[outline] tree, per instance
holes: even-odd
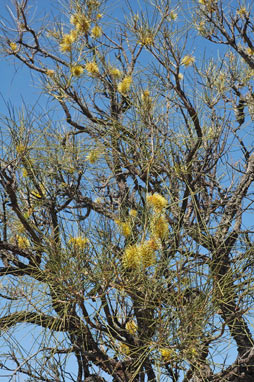
[[[5,56],[30,68],[47,99],[47,105],[26,106],[20,111],[10,106],[8,115],[1,118],[2,138],[0,179],[1,185],[1,305],[0,324],[3,348],[0,367],[9,377],[26,375],[26,381],[90,381],[113,381],[252,382],[254,377],[253,312],[253,227],[252,223],[254,164],[252,123],[254,116],[253,78],[254,74],[253,17],[251,6],[212,0],[201,0],[190,3],[187,11],[179,4],[170,4],[169,0],[156,0],[137,9],[124,4],[126,16],[118,21],[112,17],[114,3],[94,0],[72,0],[63,4],[54,19],[46,18],[39,23],[33,20],[33,2],[15,0],[10,19],[2,21],[1,49]],[[27,333],[34,329],[37,337],[33,353],[16,338],[19,327]]]

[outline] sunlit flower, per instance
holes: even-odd
[[[71,42],[72,43],[73,43],[77,40],[78,34],[77,30],[73,29],[75,30],[71,30],[68,36],[69,36],[69,38]]]
[[[138,210],[132,209],[129,210],[129,215],[133,217],[136,217],[138,212],[136,211]]]
[[[89,30],[90,26],[90,22],[88,18],[84,15],[81,14],[74,16],[73,20],[73,24],[74,24],[77,30],[78,31],[82,33],[87,33]]]
[[[17,242],[18,246],[22,249],[26,249],[26,248],[30,247],[30,243],[28,239],[27,238],[23,236],[17,235]]]
[[[151,221],[151,231],[154,237],[162,240],[166,238],[168,234],[169,229],[168,227],[168,223],[166,218],[165,215],[162,215],[158,217],[156,216],[154,216]]]
[[[126,94],[130,89],[130,87],[132,83],[132,77],[130,76],[126,76],[118,85],[117,87],[118,91],[122,94]]]
[[[141,34],[139,39],[139,43],[142,45],[146,46],[153,45],[154,41],[154,33],[153,35],[152,31],[147,30],[143,30],[142,32],[141,30]]]
[[[159,350],[164,361],[168,362],[174,358],[174,351],[172,349],[166,348],[163,348],[159,349]]]
[[[31,195],[37,199],[42,199],[43,195],[39,192],[35,190],[32,190],[31,193]]]
[[[187,56],[184,56],[181,63],[183,63],[181,64],[187,67],[193,65],[195,61],[195,58],[194,57],[190,55],[185,55]]]
[[[93,75],[95,75],[99,73],[99,69],[98,66],[95,61],[90,62],[86,63],[85,68],[87,71],[89,73]]]
[[[60,50],[60,51],[65,53],[66,52],[70,52],[72,47],[71,48],[71,44],[66,44],[68,43],[61,42],[59,46]]]
[[[109,73],[110,71],[110,73],[113,77],[117,78],[121,77],[122,73],[121,72],[118,68],[110,68]]]
[[[155,211],[159,212],[163,210],[168,205],[168,201],[161,195],[159,193],[155,193],[151,195],[148,195],[146,199],[148,203],[149,204],[153,207]]]
[[[26,151],[26,146],[21,143],[16,146],[16,150],[19,155],[23,155]]]
[[[53,77],[55,73],[55,71],[51,69],[47,69],[46,71],[46,75],[50,77]]]
[[[138,246],[136,244],[127,247],[124,252],[122,259],[123,266],[126,268],[135,269],[139,268],[141,264],[141,258]]]
[[[14,42],[10,42],[9,45],[12,51],[15,52],[16,52],[18,48],[16,43]]]
[[[78,65],[76,66],[71,67],[71,72],[74,76],[78,76],[82,75],[82,74],[84,70],[82,66]]]
[[[100,27],[97,25],[93,27],[91,31],[91,35],[93,38],[97,38],[101,37],[102,33],[102,31],[101,27]]]
[[[73,247],[83,250],[87,245],[88,247],[89,241],[89,239],[85,237],[78,236],[76,237],[71,237],[68,242],[69,244],[75,246]]]
[[[181,81],[184,77],[182,73],[179,73],[178,75],[178,79]]]
[[[140,254],[141,260],[141,262],[144,268],[150,267],[150,266],[154,265],[156,261],[156,257],[154,252],[156,248],[155,242],[152,238],[151,240],[146,241],[139,246],[138,245],[138,250]]]
[[[138,327],[135,321],[133,320],[131,320],[127,322],[125,326],[126,329],[128,333],[133,335],[134,334],[137,332]]]
[[[98,150],[92,150],[87,154],[86,159],[88,161],[92,164],[94,164],[99,158],[101,154]]]
[[[169,15],[171,20],[173,20],[173,21],[177,19],[178,16],[176,12],[172,10],[171,10]]]
[[[28,172],[26,168],[23,168],[22,170],[22,174],[24,178],[28,177]]]
[[[237,14],[242,18],[244,19],[248,14],[248,13],[245,7],[241,7],[238,11],[237,9]]]
[[[98,15],[97,13],[96,19],[98,20],[102,18],[103,16],[100,12]]]
[[[130,354],[130,350],[129,346],[123,343],[121,343],[119,347],[119,351],[123,354],[128,355]]]
[[[116,223],[119,227],[122,234],[126,237],[130,236],[132,232],[130,222],[126,221],[128,222],[122,222],[118,220],[115,221]]]
[[[246,50],[247,54],[252,56],[253,54],[254,56],[254,49],[252,48],[247,48]]]

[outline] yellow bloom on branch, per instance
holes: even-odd
[[[73,66],[71,69],[71,73],[75,76],[79,76],[82,75],[84,70],[82,66],[78,65],[77,66]]]
[[[155,243],[153,239],[146,241],[139,246],[138,249],[140,254],[141,260],[141,262],[144,268],[150,267],[150,266],[154,265],[156,261],[156,257],[154,252],[156,248]]]
[[[181,63],[183,63],[181,64],[187,67],[193,65],[195,61],[195,58],[194,57],[190,55],[185,55],[187,56],[184,56]]]
[[[127,345],[123,343],[121,343],[119,349],[120,353],[121,353],[125,355],[129,355],[130,353],[130,347]]]
[[[101,37],[102,33],[102,31],[101,27],[100,27],[97,25],[93,27],[91,31],[91,35],[93,38],[97,38]]]
[[[162,348],[159,350],[164,361],[168,362],[174,358],[174,351],[172,349],[166,348]]]
[[[55,71],[51,69],[47,69],[46,71],[46,75],[50,77],[53,77],[55,73]]]
[[[148,195],[146,199],[148,203],[149,204],[153,207],[156,212],[160,212],[165,208],[167,207],[168,203],[168,202],[163,196],[158,193],[155,193],[151,195]]]
[[[78,236],[76,237],[71,237],[68,242],[69,244],[75,246],[73,247],[83,250],[87,245],[88,247],[89,241],[89,239],[85,237]]]
[[[10,42],[9,45],[12,51],[15,52],[16,52],[18,48],[16,43],[14,42]]]
[[[120,93],[124,95],[129,91],[132,83],[132,78],[131,76],[127,76],[118,84],[117,88],[119,92]]]
[[[88,161],[92,164],[94,164],[99,158],[101,154],[98,150],[92,150],[87,154],[86,159]]]
[[[30,244],[29,240],[25,237],[18,235],[17,238],[17,242],[18,246],[22,249],[25,249],[29,247],[30,245]]]
[[[110,68],[109,73],[113,76],[111,77],[117,78],[121,77],[122,73],[121,72],[118,68]]]
[[[130,236],[132,232],[130,222],[126,221],[128,222],[123,222],[116,220],[116,225],[117,223],[119,227],[122,234],[126,237]]]
[[[132,209],[129,210],[129,215],[132,217],[136,217],[138,212],[136,211],[138,210]]]
[[[167,219],[166,219],[165,215],[162,215],[158,217],[156,216],[153,217],[151,223],[151,231],[153,235],[156,239],[160,239],[162,240],[166,238],[168,234],[169,231]]]
[[[98,66],[95,61],[91,61],[91,62],[86,63],[85,68],[87,72],[93,75],[95,75],[99,73],[99,69]]]
[[[133,320],[131,320],[127,322],[125,326],[126,329],[128,333],[133,335],[134,334],[136,333],[138,328],[136,322]]]
[[[127,247],[124,252],[122,259],[123,266],[126,268],[134,269],[138,269],[140,267],[141,263],[141,258],[139,249],[137,245],[136,244]]]
[[[87,33],[89,30],[90,26],[90,22],[88,18],[85,15],[77,13],[73,15],[72,15],[70,19],[71,24],[75,25],[75,26],[77,30],[78,31],[83,33]]]

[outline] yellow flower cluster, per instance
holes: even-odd
[[[76,28],[77,31],[83,33],[87,33],[89,30],[90,26],[90,22],[88,18],[83,14],[79,13],[75,13],[77,14],[72,15],[70,19],[71,24],[73,24]]]
[[[172,360],[173,357],[174,359],[174,354],[175,354],[173,350],[168,348],[162,348],[158,351],[160,351],[162,357],[165,362],[168,362]]]
[[[92,150],[87,154],[86,159],[88,161],[92,164],[94,164],[99,158],[101,154],[98,150]]]
[[[129,91],[132,83],[132,78],[131,76],[127,76],[118,84],[117,88],[119,92],[120,93],[124,95]]]
[[[129,355],[130,353],[130,347],[127,345],[123,343],[121,343],[119,347],[120,354],[121,353],[125,355]]]
[[[89,243],[89,239],[85,237],[78,236],[76,237],[71,237],[68,242],[69,244],[74,246],[75,248],[83,250]]]
[[[237,13],[240,17],[244,19],[248,14],[248,13],[245,7],[241,7],[237,12]]]
[[[117,78],[121,77],[122,73],[121,72],[118,68],[113,68],[115,67],[111,68],[110,67],[109,73],[110,73],[112,77]]]
[[[171,20],[173,21],[177,19],[178,16],[176,12],[172,10],[171,10],[169,15]]]
[[[102,33],[102,31],[101,27],[100,27],[97,25],[96,25],[92,28],[91,32],[91,36],[94,38],[98,38],[101,37]]]
[[[195,61],[195,58],[194,57],[190,55],[185,55],[187,56],[184,56],[181,63],[183,63],[181,64],[187,67],[193,65]]]
[[[18,235],[17,236],[17,242],[18,246],[22,249],[25,249],[29,247],[30,245],[30,244],[29,240],[25,237]]]
[[[129,210],[129,215],[132,217],[136,217],[138,212],[136,211],[138,210],[132,209]]]
[[[77,66],[72,66],[71,68],[71,72],[73,75],[78,77],[78,76],[82,75],[84,70],[82,66],[80,65],[75,65]]]
[[[93,75],[97,75],[99,73],[99,69],[98,66],[95,61],[90,61],[92,62],[87,62],[85,66],[86,71],[89,73]]]
[[[18,48],[16,43],[14,42],[10,42],[9,45],[12,51],[15,52],[16,52]]]
[[[72,45],[76,40],[78,36],[78,34],[76,30],[72,30],[69,34],[64,34],[63,38],[62,39],[60,45],[60,50],[63,52],[70,52],[71,50]]]
[[[129,246],[125,249],[123,256],[122,261],[124,267],[130,269],[138,269],[141,267],[146,268],[155,264],[156,260],[155,252],[159,247],[157,243],[156,239],[150,239],[138,245],[137,244]]]
[[[131,320],[127,322],[125,326],[126,329],[128,333],[133,335],[134,334],[137,332],[138,327],[135,321],[133,320]]]
[[[143,30],[141,33],[139,40],[139,43],[144,46],[149,46],[153,45],[154,41],[154,33],[153,35],[152,31],[147,30]]]
[[[55,71],[51,69],[47,69],[46,71],[46,75],[50,77],[53,77],[55,73]]]
[[[154,216],[151,221],[151,231],[155,238],[160,239],[162,240],[166,238],[168,234],[168,223],[165,215],[161,215],[159,216]]]
[[[125,222],[121,222],[120,220],[115,220],[115,222],[119,227],[122,234],[126,237],[130,236],[132,232],[131,226],[129,221]]]
[[[148,203],[149,204],[153,207],[156,212],[160,212],[165,208],[167,207],[168,203],[168,202],[163,196],[158,193],[155,193],[151,195],[148,195],[146,199]]]
[[[16,150],[19,155],[23,155],[26,151],[26,146],[21,143],[16,146]]]

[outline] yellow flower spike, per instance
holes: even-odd
[[[150,267],[150,266],[154,265],[156,261],[156,257],[154,251],[153,243],[149,241],[146,241],[139,246],[138,248],[140,255],[142,264],[144,268]]]
[[[130,209],[129,211],[129,215],[132,217],[136,217],[138,213],[137,210],[133,209]]]
[[[160,239],[162,240],[166,238],[168,234],[169,231],[167,219],[166,219],[165,215],[162,215],[158,217],[154,216],[151,222],[151,231],[153,235],[156,239]]]
[[[123,266],[126,268],[133,269],[138,269],[141,265],[141,258],[139,249],[137,245],[136,244],[127,247],[124,252],[122,259]]]
[[[121,232],[125,237],[126,237],[130,236],[132,232],[131,227],[129,222],[123,222],[120,224]]]
[[[55,71],[51,69],[47,69],[46,71],[46,75],[50,77],[53,77],[55,73]]]
[[[16,52],[18,49],[18,47],[16,43],[15,42],[11,42],[9,43],[10,49],[14,52]]]
[[[96,19],[98,20],[102,18],[103,16],[103,15],[99,13],[98,15],[97,13]]]
[[[112,77],[116,78],[120,78],[122,74],[120,70],[117,68],[110,68],[109,73],[110,73]]]
[[[21,143],[16,146],[16,150],[19,155],[23,155],[26,151],[26,146]]]
[[[149,204],[153,207],[156,212],[160,212],[165,208],[167,207],[168,203],[168,202],[163,196],[158,193],[155,193],[151,195],[148,195],[146,199],[148,204]]]
[[[77,40],[78,34],[77,30],[73,29],[75,30],[71,30],[69,34],[69,38],[71,42],[72,43],[73,43]]]
[[[71,48],[71,44],[61,43],[60,43],[59,47],[61,52],[65,53],[66,52],[70,52],[72,47]]]
[[[88,33],[88,32],[90,28],[90,22],[88,18],[84,15],[80,14],[81,15],[77,15],[75,20],[77,19],[77,22],[74,24],[77,30],[78,31],[82,33]]]
[[[125,326],[126,329],[128,333],[132,335],[136,333],[138,328],[138,327],[135,321],[133,320],[131,320],[127,322]]]
[[[26,168],[23,168],[22,170],[22,174],[24,178],[28,177],[28,172]]]
[[[241,7],[237,12],[237,13],[240,17],[244,19],[248,14],[248,13],[245,7]]]
[[[71,72],[73,75],[78,77],[78,76],[82,75],[84,70],[82,66],[78,65],[71,67]]]
[[[91,31],[91,36],[94,38],[98,38],[102,36],[102,31],[101,27],[100,27],[97,25],[93,27]]]
[[[78,236],[76,237],[71,237],[68,242],[69,244],[74,246],[74,248],[83,250],[85,247],[89,245],[89,239],[85,237]]]
[[[118,84],[117,88],[119,92],[120,93],[124,95],[126,95],[126,94],[130,89],[132,82],[132,78],[131,76],[127,76]]]
[[[193,65],[195,61],[195,58],[194,57],[190,55],[187,55],[183,57],[181,64],[185,66],[186,67]]]
[[[85,66],[86,71],[91,74],[94,75],[99,74],[99,70],[98,66],[95,61],[91,61],[93,62],[87,62]]]
[[[176,12],[172,10],[171,10],[169,15],[171,20],[174,21],[176,20],[178,16]]]
[[[25,237],[18,235],[17,236],[17,242],[18,246],[22,249],[26,249],[26,248],[30,247],[30,241]]]
[[[123,343],[121,343],[119,347],[120,354],[121,353],[125,355],[129,355],[130,353],[130,347],[127,345]]]
[[[101,154],[98,150],[92,150],[87,154],[86,159],[86,161],[88,161],[92,164],[93,164],[100,158]]]
[[[168,348],[163,348],[159,349],[159,350],[164,361],[167,362],[172,361],[170,360],[174,359],[174,354],[175,354],[173,350]]]

